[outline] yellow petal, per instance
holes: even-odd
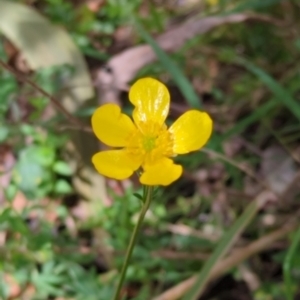
[[[173,149],[174,153],[179,154],[184,154],[193,151],[198,150],[206,144],[210,136],[211,136],[213,123],[211,118],[207,113],[195,110],[190,110],[179,117],[169,129],[169,132],[173,135],[174,143]]]
[[[166,186],[170,184],[176,180],[181,176],[182,172],[182,166],[174,164],[174,163],[171,159],[165,158],[163,158],[153,165],[147,165],[144,167],[144,171],[141,177],[140,176],[140,181],[142,184],[149,185],[161,185]]]
[[[120,107],[114,104],[105,104],[97,109],[92,116],[92,127],[94,132],[98,139],[108,146],[115,147],[122,147],[127,144],[127,140],[130,135],[136,128],[131,119],[126,115],[121,113]]]
[[[128,155],[125,150],[107,150],[109,151],[104,151],[96,153],[92,158],[92,161],[97,171],[101,174],[105,176],[119,180],[122,180],[130,177],[133,173],[135,171],[141,166],[141,162],[137,159]]]
[[[142,78],[135,82],[132,86],[129,93],[129,98],[131,102],[135,107],[133,114],[133,118],[135,122],[140,128],[143,131],[145,130],[145,127],[140,124],[150,124],[150,131],[152,127],[157,128],[157,125],[162,125],[164,122],[169,112],[170,98],[169,92],[167,88],[164,84],[157,80],[152,78]],[[144,133],[150,133],[148,132],[143,132]]]

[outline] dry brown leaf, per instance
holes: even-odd
[[[3,247],[5,244],[7,237],[7,232],[3,231],[0,231],[0,247]]]
[[[184,224],[169,224],[167,227],[169,231],[175,234],[180,235],[187,236],[191,236],[202,239],[206,239],[213,242],[217,241],[220,237],[220,233],[218,232],[217,231],[208,233],[204,231],[200,231],[192,228]]]
[[[180,252],[172,250],[164,249],[162,250],[152,251],[150,256],[157,257],[169,260],[206,260],[208,259],[210,255],[209,253],[201,252],[198,251],[194,253],[188,252]]]
[[[156,60],[156,56],[152,49],[149,45],[139,45],[125,50],[111,58],[108,62],[105,68],[100,69],[97,74],[96,84],[98,85],[99,91],[99,95],[101,103],[110,102],[118,102],[118,94],[119,90],[127,90],[128,88],[127,84],[132,80],[140,69],[145,66]],[[220,16],[208,17],[200,19],[193,19],[173,28],[162,34],[155,40],[161,48],[168,52],[174,52],[184,45],[186,41],[196,36],[204,33],[216,27],[226,24],[243,22],[247,20],[255,20],[271,22],[272,20],[265,16],[244,14],[240,13],[226,16]]]
[[[272,190],[276,193],[280,195],[285,192],[285,191],[293,181],[296,175],[297,171],[297,167],[295,163],[289,154],[282,148],[278,146],[272,146],[267,149],[263,152],[262,168],[262,172],[267,183]]]
[[[104,0],[87,0],[86,2],[86,6],[87,6],[89,10],[96,13],[97,12],[101,9],[102,6],[104,6],[106,1]]]
[[[21,214],[26,207],[28,203],[28,201],[25,195],[20,191],[18,191],[14,198],[12,202],[12,207],[14,210],[15,211]]]
[[[9,296],[8,297],[12,299],[19,296],[21,291],[21,287],[15,278],[11,275],[7,273],[5,274],[4,275],[4,283],[8,288],[9,292]]]
[[[244,281],[247,285],[250,290],[254,292],[255,291],[260,287],[261,283],[259,278],[258,277],[249,266],[245,264],[241,264],[238,268],[239,271]]]
[[[36,290],[34,286],[32,284],[28,284],[21,290],[19,295],[17,295],[14,297],[9,297],[8,300],[21,300],[19,299],[25,300],[29,300],[33,299],[36,294]]]

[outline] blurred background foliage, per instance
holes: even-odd
[[[198,272],[225,233],[251,201],[267,190],[266,203],[236,242],[227,257],[234,262],[211,280],[199,299],[261,300],[300,299],[300,269],[299,232],[294,224],[282,234],[284,226],[299,217],[300,107],[300,33],[299,26],[300,4],[298,0],[166,0],[72,0],[30,0],[8,1],[0,0],[0,58],[2,62],[0,74],[0,299],[57,299],[110,299],[132,229],[137,219],[141,203],[134,193],[141,193],[136,177],[121,183],[101,178],[90,165],[90,155],[99,149],[96,140],[89,130],[89,117],[97,106],[110,101],[122,105],[126,112],[132,111],[127,99],[128,84],[141,76],[153,76],[165,82],[171,90],[172,100],[169,122],[191,107],[201,108],[209,112],[214,120],[214,134],[208,146],[202,151],[177,159],[185,166],[185,174],[179,181],[164,189],[159,188],[148,214],[127,275],[127,283],[123,291],[125,299],[161,299],[159,295]],[[250,253],[240,260],[234,253],[240,249]],[[176,293],[163,299],[181,299],[184,293]],[[250,245],[255,248],[255,241],[264,245],[252,253]],[[75,119],[61,111],[61,104]],[[277,232],[276,238],[264,239]],[[148,43],[148,49],[138,48]],[[179,28],[195,28],[190,31]]]

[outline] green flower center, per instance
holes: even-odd
[[[143,147],[146,152],[150,152],[155,148],[156,144],[156,137],[146,137],[148,136],[144,137],[142,143]]]
[[[174,156],[173,147],[173,139],[171,133],[167,129],[167,125],[158,126],[154,123],[149,123],[143,124],[143,130],[138,129],[133,132],[128,138],[128,143],[126,146],[126,151],[134,160],[135,156],[137,159],[142,160],[142,165],[153,164],[157,161],[164,157],[170,157]]]

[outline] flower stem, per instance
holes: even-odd
[[[126,253],[125,260],[122,267],[120,278],[118,284],[113,300],[119,300],[119,297],[126,273],[129,263],[137,238],[139,232],[146,213],[150,205],[152,199],[153,191],[153,187],[149,186],[144,186],[143,201],[143,206],[142,208],[136,225],[131,236],[129,244]]]

